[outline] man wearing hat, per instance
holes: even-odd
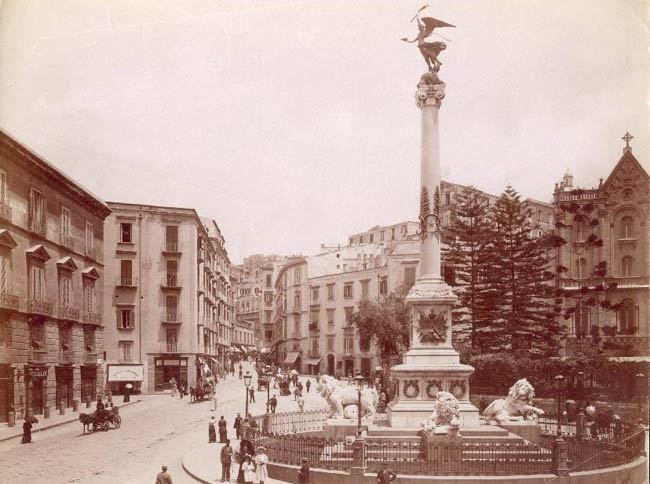
[[[173,484],[171,476],[167,473],[167,467],[168,466],[164,465],[162,467],[162,471],[157,475],[156,480],[156,484]]]
[[[389,469],[388,464],[382,461],[381,468],[378,472],[376,479],[378,484],[388,484],[393,481],[397,478],[397,474]]]
[[[307,458],[302,457],[301,461],[301,465],[300,469],[298,473],[298,483],[301,484],[307,484],[309,483],[309,479],[310,471],[309,464]]]

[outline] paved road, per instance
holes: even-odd
[[[19,438],[0,443],[0,482],[9,484],[38,483],[56,484],[71,483],[94,484],[139,484],[153,482],[162,464],[167,464],[175,484],[196,484],[181,468],[181,457],[196,444],[207,442],[207,422],[211,414],[212,402],[190,404],[187,397],[182,400],[165,395],[144,395],[140,403],[121,409],[122,427],[104,432],[82,435],[82,425],[76,422],[35,434],[33,444],[21,445]],[[216,417],[225,416],[229,423],[229,437],[234,438],[233,422],[237,412],[244,413],[244,384],[236,375],[218,384],[218,406]],[[264,413],[267,392],[256,392],[257,402],[251,404],[252,414]],[[294,411],[298,408],[292,397],[281,397],[278,410]],[[217,450],[214,459],[218,459]]]

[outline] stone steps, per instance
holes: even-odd
[[[485,426],[473,427],[462,427],[459,431],[459,435],[463,436],[472,437],[491,437],[508,436],[510,433],[506,430],[500,427],[484,425]]]

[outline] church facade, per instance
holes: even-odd
[[[572,177],[568,172],[554,190],[555,217],[558,222],[557,234],[567,242],[556,253],[558,264],[567,269],[557,280],[557,285],[568,293],[564,307],[575,307],[570,319],[562,319],[568,327],[563,354],[602,352],[606,355],[620,357],[650,357],[649,269],[648,222],[649,213],[650,181],[648,174],[634,156],[629,145],[630,135],[626,133],[623,154],[609,175],[597,188],[581,189],[574,187]]]

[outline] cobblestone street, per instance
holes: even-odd
[[[195,446],[208,441],[207,423],[211,414],[212,402],[190,403],[189,397],[181,399],[165,395],[135,396],[143,402],[121,409],[122,427],[118,429],[82,435],[82,425],[76,422],[33,434],[33,444],[21,445],[19,438],[0,443],[0,483],[46,483],[50,484],[77,483],[90,484],[145,483],[154,482],[162,464],[167,464],[175,484],[196,483],[181,467],[181,457]],[[234,441],[233,423],[237,412],[244,414],[244,383],[236,375],[218,383],[218,408],[215,414],[217,419],[223,414],[228,422],[228,436]],[[323,407],[325,403],[312,387],[311,393],[305,394],[306,408]],[[265,408],[266,392],[256,392],[256,402],[251,404],[251,414],[262,414]],[[297,411],[293,396],[278,397],[278,411]],[[215,459],[219,458],[217,452],[221,446],[215,445]]]

